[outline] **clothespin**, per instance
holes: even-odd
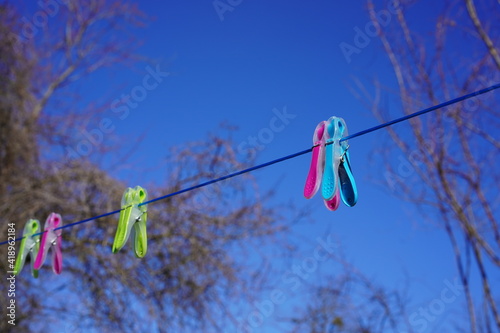
[[[351,169],[349,159],[348,145],[347,141],[339,141],[348,134],[347,127],[344,120],[339,117],[331,117],[327,122],[325,134],[327,136],[326,143],[326,164],[324,172],[322,188],[322,194],[325,200],[327,200],[335,195],[340,190],[340,196],[342,200],[346,205],[351,207],[355,205],[357,201],[357,190],[354,178]]]
[[[135,233],[134,248],[136,257],[143,258],[147,251],[147,233],[146,229],[147,217],[147,205],[138,206],[147,199],[147,191],[138,185],[134,188],[128,188],[124,193],[121,203],[122,210],[120,212],[119,222],[112,248],[112,252],[115,253],[119,251],[126,243],[130,235],[133,225]]]
[[[321,184],[325,166],[325,148],[326,138],[328,138],[325,128],[328,122],[322,121],[317,126],[313,135],[313,140],[312,159],[306,182],[304,189],[304,196],[308,199],[312,198],[318,190]],[[340,201],[340,197],[337,189],[334,196],[323,201],[328,209],[333,211],[338,208]]]
[[[38,220],[34,219],[31,219],[26,222],[23,232],[23,238],[21,242],[19,252],[15,263],[14,274],[19,275],[23,268],[27,257],[29,254],[31,263],[32,271],[32,276],[36,278],[38,277],[38,270],[34,269],[35,259],[39,251],[40,241],[40,235],[32,236],[38,233],[40,228],[40,224]]]
[[[322,191],[322,195],[325,200],[329,200],[339,195],[338,178],[338,167],[340,160],[338,153],[339,149],[339,142],[340,134],[336,126],[335,117],[331,117],[326,123],[325,128],[325,143],[326,141],[325,166],[323,176]]]
[[[348,152],[349,146],[347,140],[345,140],[339,143],[339,149],[340,161],[338,171],[339,178],[341,191],[340,191],[342,200],[347,206],[352,207],[357,203],[358,197],[357,187],[352,172],[350,164],[349,151]],[[340,132],[340,137],[343,138],[348,136],[348,131],[347,126],[343,118],[337,118],[337,126]]]
[[[63,223],[61,215],[55,213],[51,213],[48,217],[45,223],[44,227],[44,231],[40,244],[40,248],[35,261],[34,268],[39,269],[43,264],[45,260],[50,247],[54,247],[52,254],[52,262],[53,270],[55,274],[60,274],[62,271],[62,229],[54,230],[60,227],[64,224]]]

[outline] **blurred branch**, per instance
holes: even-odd
[[[497,170],[485,172],[485,168],[491,169],[482,160],[499,161],[499,140],[492,134],[497,132],[498,114],[492,113],[486,121],[486,110],[495,109],[495,95],[473,100],[474,109],[468,104],[454,106],[434,113],[424,118],[410,121],[406,131],[388,128],[388,134],[397,150],[386,144],[379,153],[386,167],[386,179],[399,197],[403,196],[421,210],[425,207],[432,209],[450,239],[461,281],[465,289],[465,296],[471,332],[478,332],[483,321],[477,316],[477,298],[472,294],[475,271],[469,268],[471,259],[476,265],[482,292],[481,300],[488,310],[482,315],[486,318],[493,317],[489,330],[500,329],[500,318],[490,273],[500,267],[500,259],[497,254],[500,248],[500,229],[498,223],[498,212],[490,199],[498,174]],[[495,82],[497,75],[490,79],[484,79],[482,75],[498,74],[498,53],[480,21],[473,2],[467,0],[461,7],[468,7],[462,12],[451,2],[445,3],[445,12],[437,17],[431,31],[435,31],[433,41],[421,38],[406,20],[405,13],[411,11],[411,4],[400,5],[396,12],[398,25],[383,27],[378,23],[376,10],[372,1],[368,0],[368,8],[371,20],[378,30],[378,36],[392,65],[399,93],[393,95],[406,114],[415,103],[430,105],[438,103],[436,86],[440,88],[445,98],[461,95],[478,86],[482,87]],[[476,42],[468,46],[471,51],[486,44],[488,49],[478,55],[474,53],[456,55],[449,41],[459,28],[453,23],[460,19],[459,15],[464,12],[468,13],[479,36]],[[386,121],[388,117],[382,113],[380,103],[382,91],[391,94],[389,89],[383,89],[378,82],[374,81],[375,98],[371,100],[370,110],[379,121]],[[410,172],[411,177],[401,172],[401,161],[405,161],[405,166]],[[357,80],[365,96],[369,95],[367,87]],[[468,69],[458,65],[460,60],[469,65]],[[459,243],[456,239],[464,239],[464,244]],[[494,62],[486,61],[492,57]]]
[[[489,53],[495,62],[500,71],[500,55],[498,51],[495,47],[490,37],[483,28],[480,20],[477,13],[475,5],[473,0],[465,0],[467,8],[467,11],[481,39],[487,47]]]

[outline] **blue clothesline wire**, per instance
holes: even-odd
[[[442,103],[416,112],[393,120],[370,128],[353,134],[346,137],[340,139],[340,142],[364,135],[371,132],[381,129],[409,119],[414,117],[419,116],[432,111],[449,106],[473,97],[489,92],[496,89],[500,88],[500,82],[487,88],[482,89]]]
[[[433,111],[440,109],[491,91],[500,88],[500,82],[487,88],[482,89],[442,103],[390,121],[355,133],[340,139],[341,142],[361,136],[372,132],[424,114]],[[268,162],[267,162],[232,173],[224,176],[201,183],[175,192],[149,200],[138,205],[140,206],[152,203],[194,190],[231,178],[282,162],[311,152],[314,147],[315,146]],[[95,220],[101,218],[119,213],[123,209],[121,209],[110,212],[59,227],[53,230],[64,229]],[[16,242],[23,239],[25,237],[21,237],[14,240]],[[32,235],[34,236],[43,234],[45,231]],[[2,245],[9,243],[9,241],[5,241],[0,243]]]

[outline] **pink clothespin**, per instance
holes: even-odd
[[[313,138],[312,160],[304,189],[304,196],[308,199],[312,198],[316,193],[320,187],[322,180],[325,163],[325,144],[328,134],[325,130],[326,125],[326,121],[322,121],[317,126],[314,133]],[[330,210],[334,211],[339,207],[340,201],[340,192],[337,190],[334,196],[329,200],[324,200],[326,207]]]
[[[54,247],[52,258],[53,270],[55,274],[60,274],[62,271],[62,248],[61,250],[62,236],[61,238],[62,231],[61,229],[55,230],[56,228],[61,227],[63,223],[61,215],[55,213],[51,213],[47,219],[44,226],[44,232],[42,236],[39,252],[38,253],[34,265],[34,269],[40,269],[44,262],[46,258],[48,251],[51,246],[55,246]]]

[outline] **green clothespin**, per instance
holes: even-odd
[[[31,262],[32,270],[32,276],[38,279],[38,270],[34,269],[34,263],[38,253],[40,244],[40,235],[32,236],[40,231],[40,224],[38,220],[34,219],[30,219],[26,224],[23,231],[23,238],[21,242],[20,249],[15,263],[14,274],[19,275],[25,263],[26,258],[29,253]]]
[[[147,199],[147,191],[138,185],[134,188],[128,188],[125,192],[122,198],[120,216],[117,231],[113,243],[112,252],[115,253],[119,251],[126,243],[130,235],[133,225],[135,230],[135,234],[134,249],[136,257],[143,258],[147,251],[147,234],[146,230],[147,214],[147,205],[138,206]]]

